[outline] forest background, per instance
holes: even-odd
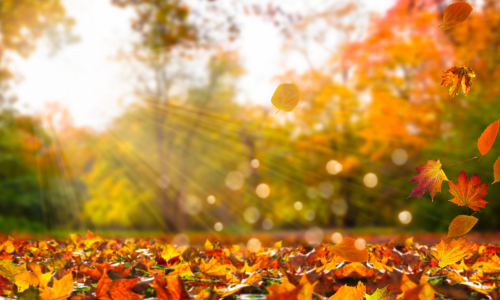
[[[470,1],[475,9],[466,23],[445,32],[439,29],[444,9],[451,2],[442,0],[398,0],[382,15],[372,14],[358,1],[325,1],[311,10],[294,11],[279,3],[157,0],[112,0],[117,9],[127,9],[134,15],[126,26],[131,26],[137,36],[129,53],[117,52],[116,57],[129,66],[136,78],[131,82],[134,100],[102,130],[76,125],[63,105],[52,103],[37,115],[19,111],[13,86],[20,76],[12,66],[13,57],[28,57],[42,40],[57,49],[79,42],[72,30],[75,21],[67,14],[61,1],[0,1],[0,228],[2,232],[50,232],[84,230],[170,232],[209,232],[213,234],[278,231],[303,231],[313,228],[344,230],[446,231],[452,219],[464,209],[446,202],[452,198],[447,192],[439,193],[432,202],[428,194],[419,199],[408,197],[415,184],[409,182],[417,167],[430,159],[440,159],[444,166],[479,155],[476,140],[487,126],[498,119],[496,104],[500,91],[496,79],[500,70],[500,3],[492,0]],[[293,112],[276,114],[273,106],[238,100],[238,81],[245,72],[239,53],[230,46],[238,37],[238,17],[251,14],[278,27],[283,36],[282,56],[294,53],[310,63],[305,71],[283,69],[276,78],[276,86],[281,82],[296,82],[302,93],[302,100]],[[449,99],[448,89],[440,85],[442,72],[454,65],[466,63],[477,73],[470,94]],[[493,183],[492,166],[500,153],[497,143],[485,158],[447,167],[447,174],[457,174],[463,169],[468,174],[479,174],[483,182]],[[498,231],[500,227],[498,198],[500,185],[492,185],[487,196],[488,208],[481,212],[474,231]],[[317,46],[331,54],[319,65],[310,62]],[[337,41],[332,48],[332,33]],[[192,64],[199,68],[192,73]]]

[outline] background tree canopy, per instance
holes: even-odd
[[[368,18],[369,24],[363,25],[356,21],[365,13],[358,2],[334,2],[318,11],[304,12],[299,16],[274,2],[265,6],[236,4],[232,7],[211,3],[197,6],[189,2],[169,0],[145,1],[115,1],[116,9],[129,9],[134,15],[130,24],[138,36],[124,62],[134,70],[135,100],[102,131],[75,126],[63,107],[52,106],[40,115],[21,115],[8,100],[1,102],[0,135],[0,229],[4,231],[90,228],[179,231],[219,231],[234,232],[276,230],[300,230],[314,226],[325,228],[397,228],[401,230],[445,231],[453,218],[464,209],[451,204],[446,183],[432,202],[428,193],[419,200],[408,197],[415,184],[408,181],[416,172],[414,168],[433,158],[447,165],[479,155],[476,144],[482,131],[498,118],[496,104],[500,91],[495,81],[499,72],[500,6],[493,0],[484,0],[463,25],[444,32],[438,29],[447,0],[399,0],[383,16]],[[324,47],[331,55],[319,66],[311,62],[304,71],[282,70],[277,82],[295,82],[302,92],[302,99],[294,112],[275,115],[274,108],[238,100],[238,80],[245,73],[240,56],[231,43],[238,38],[237,9],[270,22],[278,22],[284,37],[283,56],[295,53],[309,62],[315,47]],[[27,57],[41,38],[48,37],[58,46],[71,39],[72,22],[59,1],[2,1],[0,5],[0,100],[12,95],[9,86],[15,73],[10,69],[9,56],[15,52]],[[442,72],[451,66],[465,63],[477,72],[473,87],[466,98],[462,95],[449,99],[447,88],[440,86]],[[469,174],[479,174],[483,183],[493,183],[492,165],[500,154],[499,146],[495,145],[483,159],[447,167],[447,174],[457,174],[463,169]],[[488,208],[483,211],[475,230],[500,230],[500,221],[494,215],[500,206],[494,199],[500,193],[496,184],[487,191]],[[398,216],[404,210],[414,216],[408,225],[403,226]],[[327,35],[334,31],[340,41],[333,49]],[[189,72],[192,64],[203,65],[202,72]]]

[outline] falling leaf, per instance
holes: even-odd
[[[458,95],[458,91],[461,84],[464,95],[467,95],[468,91],[469,91],[472,84],[472,78],[476,77],[474,71],[470,68],[466,67],[465,64],[462,66],[457,65],[451,68],[446,71],[444,76],[442,76],[443,80],[441,84],[447,86],[451,84],[449,91],[450,98],[452,98],[456,95]]]
[[[457,183],[451,182],[453,181],[448,181],[450,189],[449,191],[455,198],[450,201],[460,206],[465,206],[474,210],[475,211],[480,211],[479,208],[484,208],[488,202],[482,199],[487,194],[488,184],[481,184],[481,180],[480,180],[478,175],[471,176],[468,182],[466,173],[462,170],[458,176],[457,174]]]
[[[443,22],[441,26],[443,31],[459,25],[463,23],[469,16],[473,9],[469,3],[465,2],[457,2],[452,4],[451,4],[445,9],[443,17]]]
[[[342,286],[334,295],[327,299],[330,300],[342,300],[346,299],[353,300],[362,300],[364,296],[366,293],[366,288],[363,283],[359,281],[357,286],[355,287],[351,287],[347,285]]]
[[[395,290],[387,291],[387,287],[385,287],[381,289],[377,289],[372,295],[366,295],[366,300],[396,300],[397,296],[397,294]]]
[[[274,106],[278,109],[278,113],[281,110],[288,112],[292,111],[297,105],[301,98],[301,94],[296,84],[294,83],[283,83],[278,86],[273,95],[271,101]]]
[[[500,121],[499,119],[488,126],[481,135],[479,139],[478,140],[478,148],[480,152],[483,156],[490,150],[495,140],[499,129]]]
[[[364,262],[368,261],[368,253],[367,248],[360,250],[355,247],[355,240],[351,238],[344,238],[341,242],[331,248],[334,253],[347,261],[354,262]]]
[[[466,243],[465,238],[459,238],[461,239],[451,241],[448,245],[443,240],[436,246],[436,250],[431,251],[433,255],[439,262],[439,267],[443,268],[449,265],[457,262],[468,255],[468,254],[472,253],[474,246],[474,242]]]
[[[500,181],[500,156],[496,161],[494,165],[494,182],[491,184],[493,184]]]
[[[298,296],[300,292],[302,289],[303,285],[299,284],[299,285],[292,289],[272,296],[268,296],[267,295],[266,300],[298,300]]]
[[[461,215],[454,218],[449,227],[448,236],[446,237],[456,237],[464,235],[470,231],[478,221],[478,219],[472,216],[462,215]]]
[[[426,165],[421,165],[415,169],[421,173],[413,176],[410,182],[420,182],[414,189],[408,198],[415,196],[419,199],[428,189],[430,192],[432,201],[437,192],[441,192],[441,187],[443,180],[449,181],[442,169],[442,165],[439,160],[435,161],[431,160],[428,160]]]

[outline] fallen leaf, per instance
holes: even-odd
[[[131,279],[123,279],[113,280],[108,277],[107,272],[104,272],[96,287],[96,295],[99,300],[111,300],[115,299],[128,300],[138,300],[142,298],[141,296],[135,293],[131,290],[140,279],[141,278]]]
[[[35,286],[35,287],[39,285],[39,281],[38,277],[34,274],[31,273],[27,270],[23,270],[25,271],[15,276],[15,283],[19,288],[20,291],[23,291],[29,288],[29,286]]]
[[[456,198],[448,200],[460,206],[465,206],[474,210],[475,211],[480,211],[479,208],[484,208],[487,203],[489,203],[482,198],[487,194],[488,184],[481,184],[481,181],[478,175],[471,176],[469,181],[466,174],[463,169],[457,177],[457,183],[451,182],[453,181],[448,181],[450,189],[449,192]]]
[[[470,231],[478,221],[478,219],[472,216],[462,215],[461,215],[454,218],[449,227],[448,236],[446,237],[455,237],[464,235]]]
[[[355,247],[355,240],[351,238],[344,238],[341,242],[331,248],[334,253],[347,261],[352,262],[364,262],[368,261],[368,252],[366,248],[360,250]]]
[[[366,295],[366,300],[394,300],[397,298],[397,294],[395,290],[387,291],[387,286],[381,289],[377,289],[372,295]]]
[[[272,97],[271,101],[274,106],[278,109],[278,113],[281,110],[288,112],[292,111],[297,105],[301,98],[301,94],[296,84],[294,83],[283,83],[278,86],[275,91]]]
[[[420,182],[414,189],[408,198],[415,196],[419,198],[429,189],[432,201],[437,192],[441,192],[441,186],[443,180],[449,181],[442,169],[442,165],[439,160],[435,161],[431,160],[428,160],[426,165],[421,165],[415,169],[421,173],[413,176],[410,182]]]
[[[167,276],[165,279],[160,276],[155,276],[154,275],[155,279],[153,283],[153,286],[156,291],[158,300],[189,300],[191,299],[189,295],[185,289],[184,284],[182,280],[179,276]]]
[[[346,299],[353,300],[362,300],[364,296],[366,293],[366,288],[361,281],[360,281],[356,287],[352,287],[345,285],[340,288],[334,295],[327,299],[330,300],[342,300]]]
[[[212,243],[207,239],[205,245],[205,251],[210,251],[214,250],[214,247]]]
[[[442,76],[443,79],[441,85],[447,86],[451,84],[449,88],[449,93],[451,99],[456,95],[458,95],[460,85],[462,86],[462,90],[465,96],[466,96],[472,84],[472,80],[475,76],[474,71],[470,68],[466,67],[465,64],[462,66],[457,65],[451,68],[446,71],[444,76]]]
[[[457,2],[452,4],[451,4],[445,9],[443,17],[443,22],[440,26],[443,31],[459,25],[463,23],[469,16],[473,9],[469,3],[465,2]]]
[[[303,286],[304,285],[300,284],[299,285],[292,289],[272,296],[266,296],[266,300],[298,300],[298,296]]]
[[[480,152],[483,156],[489,151],[494,143],[497,136],[498,130],[499,130],[500,120],[497,120],[488,126],[481,135],[479,139],[478,140],[478,148]]]
[[[447,245],[443,240],[436,246],[436,250],[432,250],[433,255],[439,262],[439,267],[443,268],[449,265],[457,262],[468,255],[468,254],[472,253],[474,246],[474,242],[466,243],[465,238],[461,238],[457,240],[453,240]]]

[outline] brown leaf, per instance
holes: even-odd
[[[463,23],[471,13],[473,9],[469,3],[465,2],[457,2],[452,4],[451,4],[445,9],[443,17],[443,22],[441,26],[443,31],[459,25]]]

